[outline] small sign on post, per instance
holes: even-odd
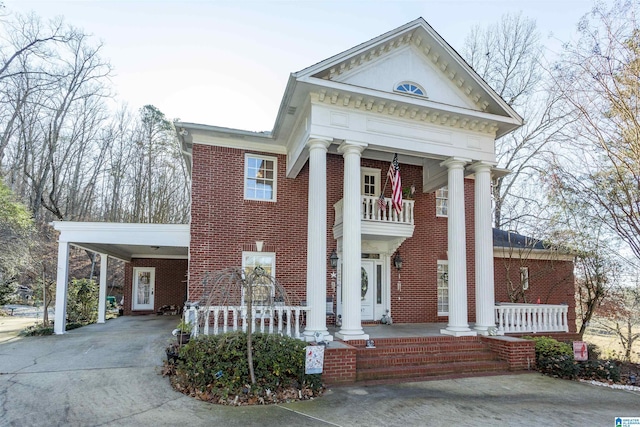
[[[305,368],[305,374],[321,374],[323,370],[324,352],[325,346],[305,346],[306,353]]]
[[[574,359],[577,361],[587,361],[588,359],[588,351],[586,342],[580,341],[574,341],[573,344]]]

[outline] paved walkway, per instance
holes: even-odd
[[[213,425],[238,426],[443,426],[459,425],[472,426],[506,425],[511,426],[613,426],[616,416],[640,416],[640,394],[631,392],[597,387],[581,383],[553,379],[533,373],[527,374],[363,387],[359,386],[334,387],[317,400],[265,407],[224,407],[197,401],[174,391],[159,373],[165,345],[174,339],[169,335],[178,318],[167,316],[144,316],[113,319],[102,325],[94,325],[70,331],[62,336],[18,338],[0,344],[0,426],[102,426],[159,426],[170,425],[209,426]]]

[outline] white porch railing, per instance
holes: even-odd
[[[241,330],[246,333],[248,325],[248,311],[246,306],[210,306],[206,307],[189,308],[185,316],[194,326],[191,336],[196,337],[200,334],[214,335]],[[253,332],[287,335],[296,338],[301,338],[301,327],[303,323],[303,317],[311,308],[307,306],[257,306],[252,308]]]
[[[497,332],[501,335],[507,333],[528,333],[551,332],[569,332],[567,316],[568,316],[568,305],[527,304],[507,303],[499,303],[495,305],[495,318],[497,326]]]
[[[362,199],[361,219],[367,221],[373,221],[396,224],[401,224],[414,225],[414,200],[403,200],[402,206],[402,210],[398,215],[393,208],[391,198],[385,198],[386,204],[384,209],[380,209],[378,202],[378,197],[362,195]],[[343,198],[334,204],[335,216],[335,224],[339,224],[343,222]]]

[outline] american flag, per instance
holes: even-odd
[[[387,175],[388,178],[391,182],[392,186],[392,205],[396,213],[396,214],[400,214],[402,210],[402,188],[400,172],[399,166],[397,158],[397,154],[395,154]]]
[[[384,211],[386,208],[386,202],[385,198],[383,194],[381,194],[377,201],[378,203],[379,210]]]

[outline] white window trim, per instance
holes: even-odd
[[[278,170],[278,158],[271,156],[267,156],[251,153],[245,153],[244,170],[243,190],[243,194],[244,200],[251,200],[267,202],[277,202],[277,192]],[[270,199],[257,198],[247,197],[247,186],[248,174],[249,158],[261,159],[264,160],[273,161],[274,167],[273,192],[273,197]]]
[[[529,268],[527,267],[520,267],[520,280],[522,287],[523,290],[528,290],[529,288]]]
[[[446,316],[450,315],[448,310],[445,312],[439,311],[440,302],[439,299],[439,289],[440,291],[439,282],[439,277],[436,277],[436,288],[437,302],[436,300],[438,312],[437,313],[438,316]],[[447,276],[448,274],[448,260],[437,260],[437,265],[446,265],[447,267]],[[448,279],[447,282],[447,294],[449,294],[449,290]],[[449,303],[447,303],[447,308],[449,308]],[[436,269],[437,273],[438,269]],[[449,302],[449,297],[448,300]]]
[[[271,262],[271,275],[274,279],[276,276],[276,252],[268,252],[246,251],[242,251],[242,270],[244,273],[246,266],[246,261],[248,257],[255,256],[270,256],[272,261]],[[241,301],[241,305],[244,305],[244,290],[243,288]],[[271,290],[273,298],[275,292],[275,285]]]
[[[449,207],[448,200],[449,200],[448,195],[445,199],[445,197],[438,197],[438,192],[445,188],[447,188],[447,186],[443,186],[435,192],[436,204],[436,217],[448,217],[448,211]],[[447,202],[447,214],[439,213],[438,200],[446,200]]]
[[[381,171],[380,169],[365,167],[361,167],[361,177],[360,181],[361,185],[361,194],[364,194],[364,175],[372,175],[376,178],[375,191],[375,196],[379,196],[382,190],[381,181]]]

